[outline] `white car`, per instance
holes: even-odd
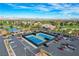
[[[13,49],[17,47],[17,45],[15,45],[14,44]]]
[[[8,39],[10,41],[13,39]]]
[[[14,41],[12,39],[8,39],[10,43],[12,41]]]
[[[77,48],[71,45],[70,45],[67,47],[73,50],[75,50]]]
[[[12,43],[16,43],[13,41],[9,42]]]

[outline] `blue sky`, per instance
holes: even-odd
[[[79,3],[0,3],[0,17],[11,17],[26,18],[50,18],[55,19],[53,18],[58,19],[64,19],[68,18],[66,19],[73,18],[79,18]]]

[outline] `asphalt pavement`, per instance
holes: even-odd
[[[66,39],[61,39],[58,43],[54,43],[52,40],[50,44],[50,41],[48,47],[43,47],[43,49],[50,53],[54,56],[79,56],[79,40],[76,39],[72,40],[72,38],[70,38],[72,41],[69,41],[68,37],[66,41]],[[62,50],[62,51],[57,48],[60,47],[61,43],[62,44],[65,43],[72,44],[76,49],[73,51],[69,49]]]
[[[13,40],[11,41],[15,43],[11,43],[10,44],[12,47],[16,56],[33,56],[34,55],[31,50],[30,51],[27,47],[26,49],[27,46],[28,48],[28,44],[26,45],[25,43],[25,45],[16,37],[18,36],[10,36],[10,40],[11,39]],[[29,47],[32,48],[30,45]]]
[[[4,39],[1,35],[0,37],[0,56],[8,56],[8,53],[6,48],[4,44]]]
[[[15,43],[10,43],[10,44],[12,47],[16,56],[24,56],[25,54],[24,46],[23,45],[16,37],[17,36],[10,36],[10,40],[11,39],[13,40],[11,41]]]

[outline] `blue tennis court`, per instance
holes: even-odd
[[[29,36],[25,36],[26,39],[30,41],[36,45],[39,45],[45,42],[45,40],[40,40],[42,39],[35,37],[37,36],[31,35],[27,35]]]
[[[52,40],[56,37],[54,36],[53,36],[43,33],[37,33],[36,36],[40,36],[47,39],[48,40]]]

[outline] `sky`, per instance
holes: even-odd
[[[45,18],[60,19],[67,19],[74,18],[72,19],[76,18],[79,18],[79,3],[0,3],[0,17],[10,17],[25,18]]]

